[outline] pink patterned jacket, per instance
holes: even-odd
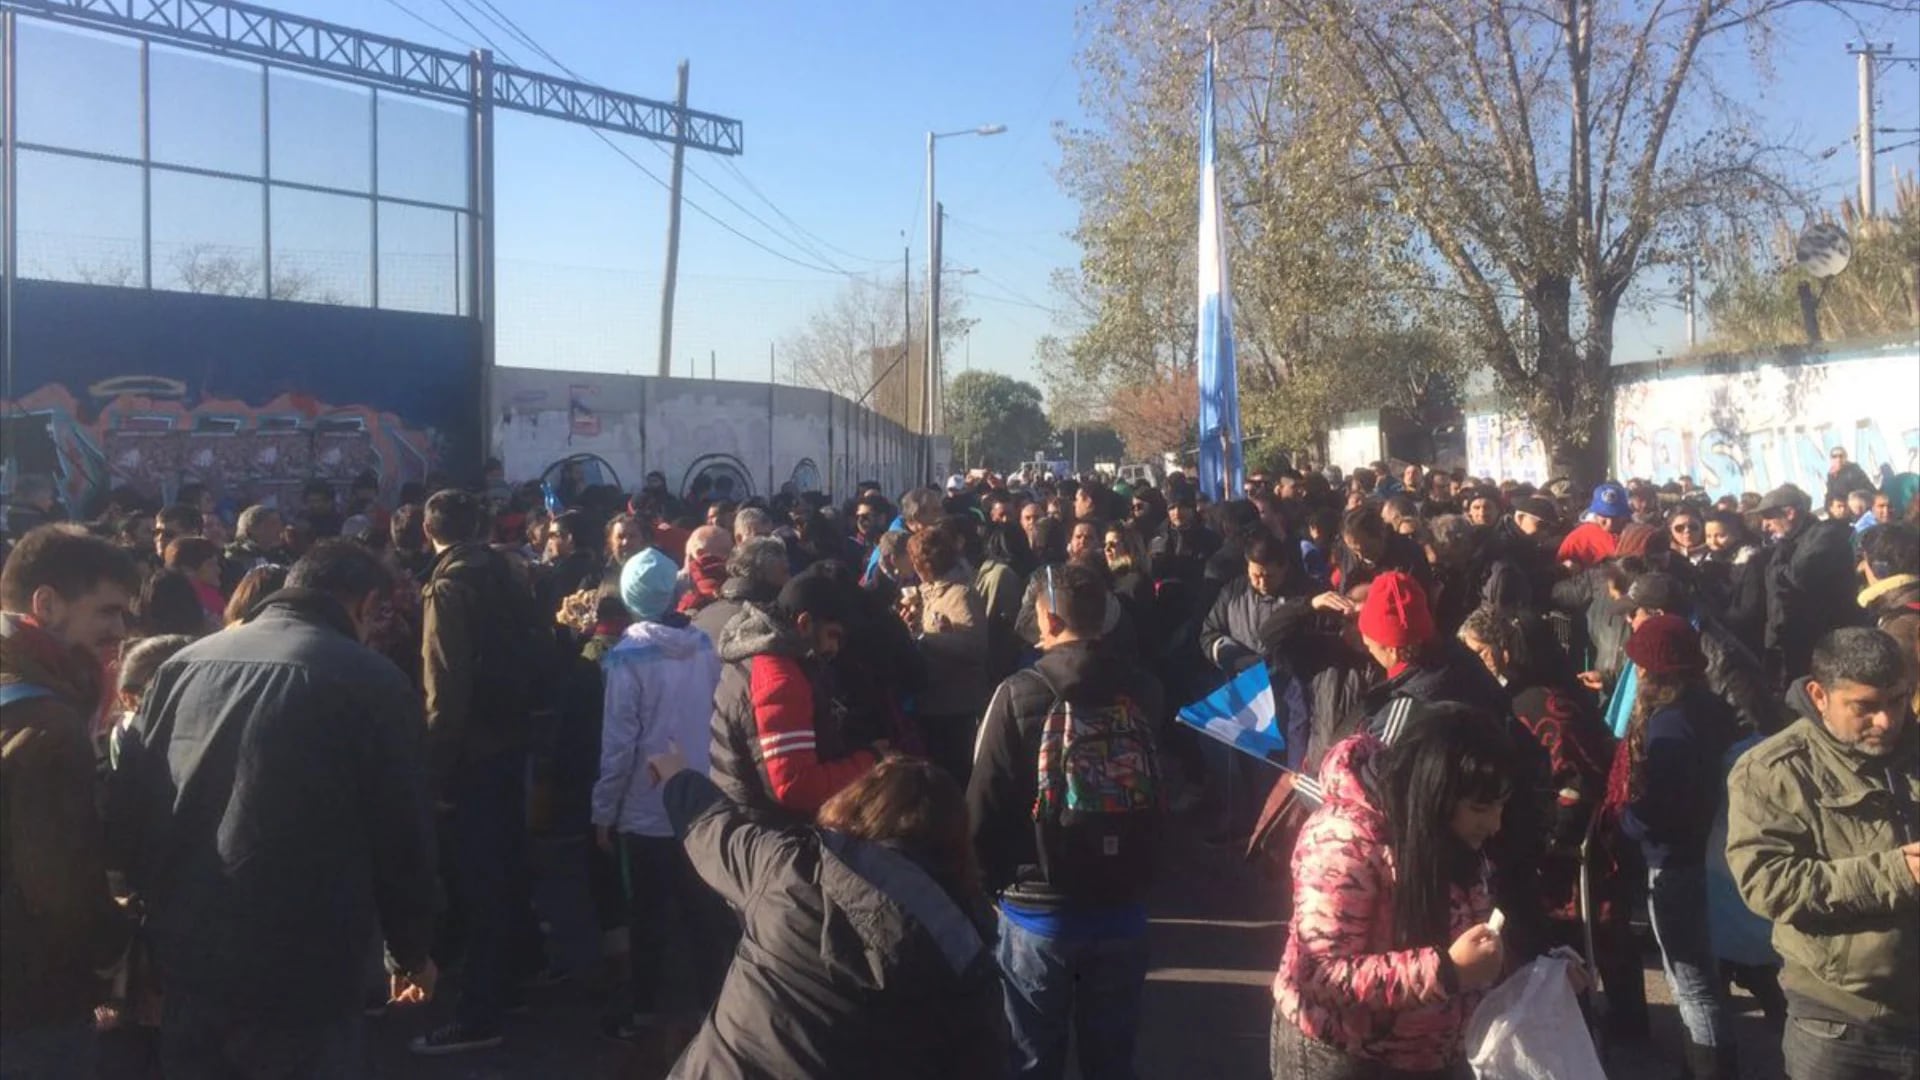
[[[1278,1011],[1310,1037],[1360,1059],[1405,1071],[1439,1070],[1464,1058],[1463,1033],[1481,992],[1448,993],[1441,976],[1441,951],[1432,947],[1395,949],[1393,927],[1394,863],[1385,815],[1370,803],[1360,779],[1370,760],[1385,747],[1365,732],[1338,743],[1323,761],[1320,781],[1327,799],[1304,824],[1293,854],[1294,913],[1273,991]],[[1484,882],[1469,889],[1451,888],[1450,939],[1490,916],[1491,902]]]

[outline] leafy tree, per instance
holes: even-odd
[[[1852,256],[1846,269],[1823,286],[1814,282],[1822,340],[1841,341],[1920,331],[1920,184],[1906,176],[1894,191],[1894,212],[1887,218],[1862,223],[1851,201],[1841,204],[1839,218],[1852,239]],[[1706,306],[1712,331],[1707,348],[1736,350],[1807,344],[1797,287],[1808,279],[1794,264],[1794,232],[1782,221],[1767,239],[1751,238],[1721,247],[1709,265]]]
[[[1228,213],[1242,405],[1247,432],[1305,444],[1343,410],[1377,403],[1368,389],[1339,369],[1349,338],[1368,339],[1412,325],[1451,327],[1433,271],[1413,245],[1413,229],[1374,188],[1347,178],[1352,136],[1342,116],[1316,108],[1317,89],[1294,74],[1282,35],[1257,23],[1248,9],[1214,11],[1206,0],[1105,0],[1090,9],[1083,98],[1098,127],[1063,133],[1062,183],[1080,200],[1081,266],[1059,286],[1076,318],[1043,359],[1053,402],[1105,402],[1135,457],[1191,444],[1195,412],[1195,210],[1197,138],[1195,96],[1206,25],[1222,31],[1217,95],[1219,172]],[[1422,362],[1461,364],[1466,349],[1420,354]]]
[[[1423,247],[1470,310],[1482,360],[1539,435],[1557,466],[1589,479],[1603,472],[1609,423],[1615,321],[1636,280],[1649,266],[1671,265],[1702,241],[1795,200],[1790,154],[1765,136],[1749,104],[1721,89],[1715,68],[1743,55],[1764,71],[1778,48],[1771,33],[1782,11],[1814,0],[1539,0],[1533,3],[1475,0],[1271,0],[1259,18],[1290,43],[1296,77],[1318,89],[1317,106],[1353,134],[1347,179],[1374,192],[1415,225]],[[1821,6],[1912,11],[1911,0]]]
[[[1793,154],[1764,137],[1749,104],[1722,90],[1718,70],[1747,60],[1764,72],[1778,47],[1770,34],[1782,11],[1818,0],[1490,0],[1273,0],[1249,7],[1201,0],[1095,0],[1082,96],[1099,129],[1065,135],[1062,182],[1081,202],[1082,267],[1065,293],[1083,320],[1068,349],[1079,377],[1099,390],[1192,367],[1195,100],[1208,30],[1216,35],[1220,168],[1231,242],[1244,417],[1291,439],[1365,399],[1337,358],[1356,351],[1380,362],[1429,364],[1449,382],[1467,359],[1490,368],[1561,467],[1589,476],[1604,470],[1615,321],[1642,273],[1796,200]],[[1415,331],[1442,335],[1443,349],[1380,348]],[[1820,6],[1911,12],[1914,0],[1858,0]],[[1417,369],[1392,377],[1393,385],[1427,381]]]
[[[1190,369],[1169,376],[1133,382],[1114,391],[1109,404],[1108,417],[1133,458],[1152,459],[1165,452],[1181,452],[1193,445],[1197,435],[1198,389],[1194,371]]]
[[[1032,385],[995,372],[977,370],[964,372],[948,382],[945,404],[946,429],[964,467],[985,467],[1003,471],[1031,458],[1034,452],[1046,446],[1052,431],[1046,415],[1040,390]]]

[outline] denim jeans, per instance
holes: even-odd
[[[1708,925],[1706,872],[1703,866],[1657,867],[1649,871],[1648,909],[1652,928],[1661,953],[1663,969],[1689,1041],[1697,1046],[1720,1046],[1731,1042],[1728,1016]]]
[[[1133,1080],[1133,1055],[1148,964],[1148,943],[1145,933],[1113,938],[1051,938],[1029,932],[1000,915],[997,960],[1004,976],[1005,1005],[1011,1033],[1014,1075],[1025,1080],[1058,1080],[1065,1075],[1070,1032],[1078,1048],[1079,1076],[1086,1080]]]
[[[455,1016],[460,1024],[486,1032],[498,1031],[515,990],[515,949],[524,933],[521,924],[531,922],[526,852],[525,754],[506,752],[461,765],[452,784],[453,808],[448,824],[453,893],[464,915],[464,964]]]
[[[24,1028],[0,1034],[0,1080],[92,1080],[94,1075],[95,1039],[91,1020],[83,1023],[37,1028]]]
[[[1882,1031],[1863,1025],[1789,1017],[1783,1042],[1784,1064],[1792,1080],[1913,1080],[1920,1075],[1920,1035]]]
[[[257,1080],[355,1080],[368,1074],[363,1047],[363,1019],[357,1010],[338,1016],[315,1016],[293,1021],[268,1021],[235,1017],[228,1008],[195,1000],[193,996],[170,986],[165,997],[161,1039],[162,1073],[169,1080],[232,1080],[235,1076]]]

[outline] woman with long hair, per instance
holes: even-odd
[[[1725,791],[1721,759],[1738,734],[1738,720],[1730,707],[1708,687],[1698,631],[1678,615],[1658,615],[1639,620],[1625,649],[1638,671],[1638,683],[1627,729],[1610,770],[1608,804],[1618,808],[1621,832],[1638,842],[1648,870],[1648,911],[1669,987],[1687,1033],[1686,1064],[1694,1080],[1735,1077],[1734,1049],[1708,921],[1706,844]]]
[[[1111,588],[1137,622],[1146,618],[1152,613],[1153,588],[1146,542],[1137,531],[1122,522],[1106,525],[1101,549],[1111,578]]]
[[[1705,531],[1706,519],[1702,512],[1690,504],[1683,504],[1672,513],[1666,523],[1670,538],[1670,551],[1677,557],[1682,558],[1697,567],[1710,556],[1711,550],[1707,543]]]
[[[212,618],[205,609],[190,577],[180,570],[162,569],[148,577],[142,586],[134,607],[134,623],[141,636],[151,636],[181,634],[197,637],[202,636],[214,629]]]
[[[1014,522],[987,523],[978,546],[974,587],[985,603],[989,634],[990,682],[995,683],[1011,673],[1017,665],[1020,642],[1015,629],[1032,558],[1025,532]]]
[[[736,952],[717,1001],[673,1071],[675,1076],[881,1077],[984,1078],[1007,1075],[1010,1059],[1000,979],[991,948],[991,910],[983,898],[963,791],[945,771],[924,760],[891,755],[827,801],[811,827],[773,829],[723,797],[711,782],[673,753],[650,758],[672,822],[700,876],[741,914],[749,947]]]
[[[1702,603],[1721,618],[1749,647],[1757,650],[1761,642],[1765,611],[1765,565],[1771,553],[1760,546],[1742,514],[1732,510],[1716,510],[1704,517],[1702,538],[1706,548],[1706,558],[1696,564],[1698,591]]]
[[[1271,1039],[1272,1076],[1292,1080],[1373,1080],[1466,1076],[1464,1029],[1482,995],[1501,975],[1505,953],[1499,935],[1487,922],[1493,910],[1484,844],[1497,833],[1517,776],[1516,751],[1497,720],[1476,710],[1450,704],[1416,706],[1392,746],[1365,732],[1344,740],[1327,753],[1318,782],[1325,799],[1303,827],[1292,858],[1294,910],[1274,987],[1276,1004]]]

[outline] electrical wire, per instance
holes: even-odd
[[[774,248],[729,223],[682,193],[680,199],[683,205],[761,251],[808,270],[851,277],[859,276],[836,266],[826,266],[800,259]],[[590,126],[586,129],[641,173],[663,189],[672,190],[669,182],[650,170],[598,128]],[[484,42],[510,64],[519,65],[519,61],[490,35],[457,9],[450,0],[439,1]],[[452,40],[461,41],[460,36],[434,24],[409,8],[399,0],[387,0],[391,5]],[[555,59],[522,31],[518,34],[538,52],[584,83],[576,74]],[[768,229],[778,238],[792,242],[776,230]],[[485,17],[484,12],[476,6],[475,11]],[[793,244],[804,252],[804,245]]]
[[[762,227],[770,234],[824,266],[812,267],[826,272],[855,276],[816,247],[803,240],[787,234],[748,208],[724,190],[683,161],[682,170],[742,214]],[[477,15],[491,22],[504,33],[515,38],[580,83],[600,89],[604,89],[561,60],[490,0],[464,0]],[[462,21],[512,62],[517,63],[494,43],[476,24],[460,15]],[[811,236],[762,194],[761,199],[773,207],[775,213],[801,233]],[[669,155],[673,152],[658,142],[651,142],[657,151]],[[452,0],[439,0],[443,4],[452,9]],[[711,213],[701,210],[709,218],[718,221]],[[887,260],[862,260],[877,263]]]
[[[386,0],[389,4],[410,18],[432,30],[444,37],[457,42],[461,40],[460,36],[451,32],[407,7],[398,0]]]
[[[891,257],[877,259],[859,255],[849,251],[814,233],[790,217],[755,185],[730,158],[720,158],[721,165],[752,194],[765,204],[782,220],[805,236],[853,261],[877,264],[893,262]]]

